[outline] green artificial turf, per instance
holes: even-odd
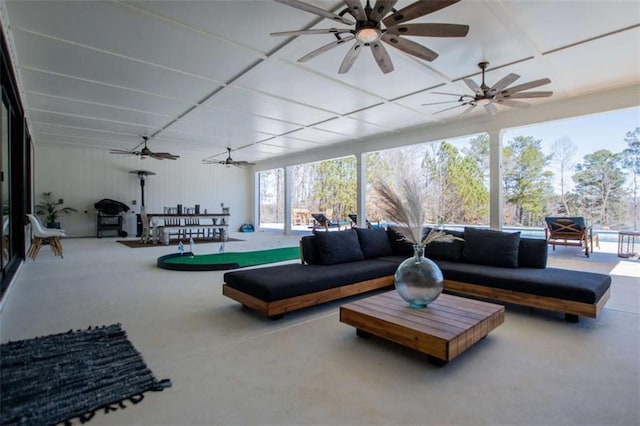
[[[300,258],[300,251],[299,247],[287,247],[283,248],[248,252],[233,252],[190,256],[189,254],[164,259],[164,263],[192,265],[208,265],[237,263],[241,267],[246,267],[296,259]]]

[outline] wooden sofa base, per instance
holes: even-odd
[[[567,321],[577,322],[577,316],[583,316],[596,318],[602,308],[610,296],[610,288],[605,292],[599,301],[594,304],[566,300],[503,289],[495,288],[455,281],[445,280],[444,287],[445,291],[464,295],[468,295],[531,307],[549,310],[564,313]]]
[[[242,292],[231,287],[226,284],[223,285],[223,295],[235,300],[242,304],[246,307],[257,311],[273,319],[278,319],[282,317],[284,313],[308,307],[362,293],[391,286],[394,284],[393,275],[390,275],[374,279],[312,293],[271,302],[267,302]]]
[[[472,296],[530,307],[564,313],[566,321],[577,322],[580,315],[595,319],[611,295],[609,288],[597,303],[592,304],[536,295],[520,292],[449,280],[444,281],[444,291],[453,293]],[[285,313],[377,289],[392,286],[394,281],[393,275],[375,279],[272,302],[267,302],[223,284],[223,295],[240,302],[243,306],[257,311],[273,319],[280,319]]]

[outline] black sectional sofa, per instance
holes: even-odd
[[[426,246],[425,255],[439,264],[445,278],[444,291],[565,313],[567,321],[577,321],[579,316],[596,317],[609,298],[611,279],[609,275],[553,268],[547,268],[547,242],[542,239],[521,238],[519,234],[467,227],[464,231],[446,231],[465,240],[448,243],[433,243]],[[357,229],[319,233],[301,238],[302,263],[240,270],[224,273],[223,294],[274,319],[281,318],[284,313],[360,293],[393,285],[393,274],[400,263],[413,254],[412,244],[403,239],[394,229]]]

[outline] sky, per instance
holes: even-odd
[[[631,131],[640,126],[640,107],[626,109],[562,120],[518,128],[506,131],[503,136],[503,144],[518,136],[531,136],[536,140],[541,140],[542,150],[546,155],[552,153],[552,144],[566,135],[576,147],[576,152],[572,159],[573,164],[582,163],[585,155],[601,149],[607,149],[614,153],[619,153],[628,147],[625,139],[627,132]],[[555,191],[560,193],[560,178],[556,164],[550,164],[547,168],[553,172],[555,177],[554,181]],[[461,138],[456,140],[449,140],[459,148],[466,146],[469,138]],[[573,172],[567,171],[566,179],[567,190],[572,190],[573,182],[570,177]]]
[[[563,137],[568,137],[577,149],[572,161],[575,164],[582,163],[585,155],[603,149],[607,149],[615,154],[621,152],[629,146],[625,141],[626,133],[640,126],[640,107],[626,109],[563,120],[520,128],[505,132],[503,142],[505,143],[517,136],[531,136],[542,141],[542,149],[544,153],[552,153],[552,146],[554,142]],[[560,177],[556,165],[551,164],[546,168],[554,172],[554,185],[556,194],[561,192]],[[574,172],[568,171],[565,176],[565,190],[572,190],[575,184],[570,177]]]
[[[624,139],[627,133],[640,126],[640,107],[627,109],[564,120],[516,129],[506,132],[503,141],[506,142],[516,136],[532,136],[536,139],[542,140],[543,151],[550,153],[552,144],[564,136],[568,136],[577,148],[574,162],[582,162],[584,155],[604,148],[617,153],[628,147]]]

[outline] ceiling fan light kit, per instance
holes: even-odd
[[[408,54],[427,61],[432,61],[439,57],[437,53],[420,44],[401,37],[405,35],[427,37],[465,37],[469,29],[468,25],[431,23],[407,24],[403,23],[437,11],[456,3],[461,0],[417,1],[398,11],[393,8],[398,0],[376,0],[373,8],[368,0],[364,8],[359,0],[343,0],[347,8],[336,14],[298,0],[274,0],[280,3],[354,27],[339,29],[335,28],[277,32],[270,35],[275,36],[292,36],[326,34],[332,34],[337,40],[321,47],[298,59],[298,62],[305,62],[348,41],[355,39],[355,43],[345,56],[338,72],[342,74],[349,71],[363,47],[368,46],[380,70],[385,74],[394,70],[390,57],[381,41]],[[347,14],[354,18],[356,22],[344,17]]]
[[[474,80],[467,78],[463,79],[464,83],[474,92],[474,95],[439,92],[429,92],[433,94],[459,97],[456,101],[445,101],[426,103],[422,106],[451,103],[457,103],[457,105],[440,110],[433,113],[436,114],[464,106],[468,106],[460,115],[460,117],[471,111],[477,106],[483,106],[490,115],[496,115],[498,111],[496,104],[519,108],[529,108],[530,104],[512,99],[522,99],[548,97],[553,95],[553,91],[546,91],[524,92],[527,90],[551,83],[551,80],[547,78],[537,80],[510,87],[509,86],[521,77],[517,74],[511,73],[501,79],[490,87],[485,83],[485,72],[489,64],[487,61],[478,63],[478,66],[482,72],[482,81],[479,86]]]

